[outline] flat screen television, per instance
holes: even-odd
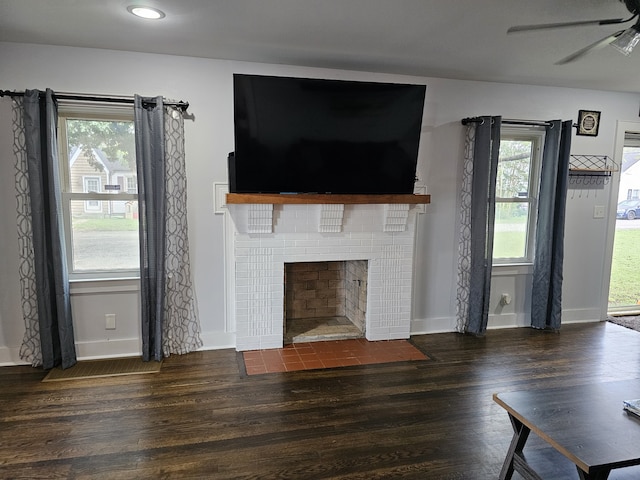
[[[240,193],[321,193],[344,194],[413,194],[426,86],[416,85],[234,74],[234,125],[235,151],[229,155],[230,191]]]

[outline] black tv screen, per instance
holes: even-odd
[[[230,191],[241,193],[309,193],[368,194],[413,193],[426,86],[422,85],[379,83],[234,74],[234,123],[235,151],[229,156]]]

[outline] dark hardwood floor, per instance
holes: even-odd
[[[483,338],[450,334],[416,336],[412,339],[432,360],[249,376],[244,375],[235,350],[208,351],[167,358],[159,374],[41,383],[46,372],[29,367],[0,367],[0,478],[47,478],[168,479],[201,478],[224,479],[374,479],[403,478],[437,480],[480,480],[497,478],[512,435],[506,412],[492,401],[492,393],[551,386],[576,385],[640,377],[640,333],[607,322],[564,326],[559,334],[525,329],[492,330]],[[530,458],[538,457],[545,480],[578,479],[575,468],[561,458],[550,460],[543,442],[532,439]],[[611,480],[640,478],[637,468],[612,472]]]

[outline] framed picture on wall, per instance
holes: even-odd
[[[592,136],[597,136],[598,134],[600,120],[600,116],[601,112],[597,111],[583,110],[579,110],[579,114],[577,128],[577,135]]]

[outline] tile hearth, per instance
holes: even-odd
[[[328,341],[290,344],[283,348],[262,350],[244,351],[242,354],[247,375],[251,375],[306,370],[407,361],[430,360],[427,356],[407,340],[396,340],[368,341],[362,338],[336,341]]]

